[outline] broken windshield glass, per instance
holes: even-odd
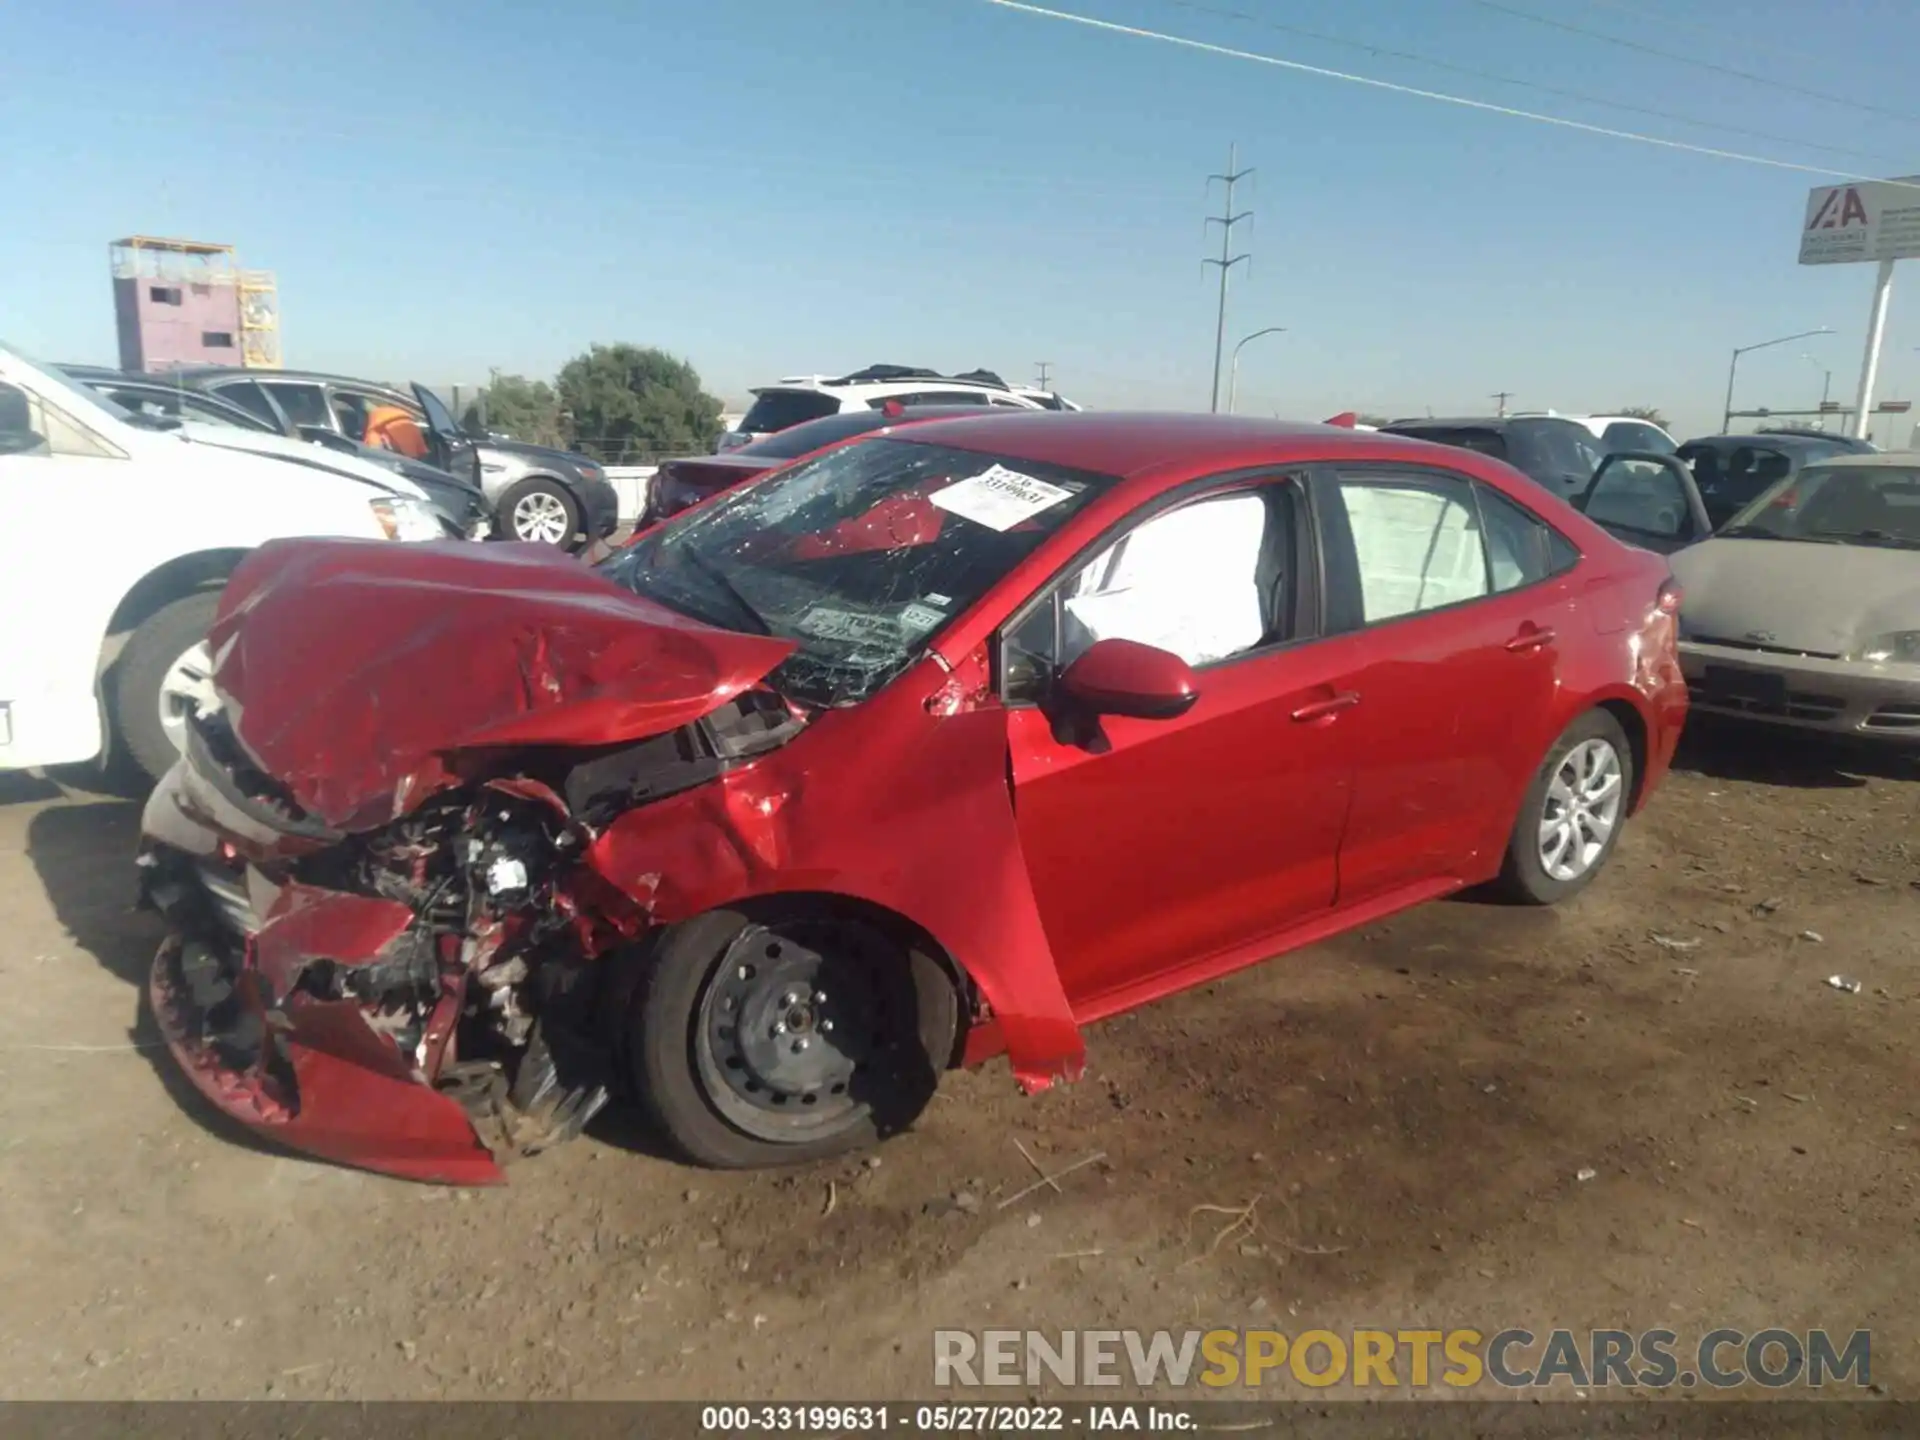
[[[808,704],[857,704],[909,666],[932,638],[1103,489],[1113,478],[1055,465],[900,439],[873,439],[837,449],[664,525],[609,561],[604,570],[617,584],[717,626],[738,630],[755,618],[771,635],[795,641],[800,647],[770,678]]]

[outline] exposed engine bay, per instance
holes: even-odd
[[[578,1134],[620,1083],[616,952],[631,953],[653,925],[646,906],[593,870],[589,847],[610,820],[708,781],[793,737],[806,721],[770,690],[750,689],[696,721],[635,743],[600,747],[524,747],[461,758],[472,774],[377,828],[351,834],[321,823],[252,763],[223,713],[196,718],[186,756],[150,799],[140,860],[143,899],[166,914],[175,932],[153,971],[155,1013],[190,1078],[226,1109],[243,1102],[250,1122],[315,1152],[365,1164],[371,1136],[354,1133],[355,1116],[365,1116],[408,1153],[373,1155],[379,1169],[466,1183],[493,1178],[493,1159],[535,1153]],[[315,1119],[316,1089],[351,1087],[354,1101]]]

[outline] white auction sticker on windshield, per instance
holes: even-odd
[[[797,626],[809,634],[825,639],[856,643],[864,641],[898,641],[900,627],[888,616],[871,615],[823,606],[814,606],[798,619]]]
[[[1035,515],[1072,497],[1074,492],[995,463],[982,473],[940,489],[929,497],[933,505],[997,531],[1007,531]]]
[[[899,623],[909,633],[916,636],[924,634],[944,623],[947,617],[944,610],[918,602],[911,602],[903,607],[899,615]]]

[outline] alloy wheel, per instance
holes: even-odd
[[[1544,872],[1555,881],[1567,882],[1583,877],[1601,859],[1618,824],[1624,800],[1623,769],[1619,753],[1609,740],[1591,737],[1572,747],[1560,760],[1547,787],[1538,830],[1539,858]]]
[[[549,493],[535,491],[522,497],[514,506],[510,525],[519,540],[552,545],[562,544],[570,538],[570,521],[567,507],[562,499]]]

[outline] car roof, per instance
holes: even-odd
[[[1025,411],[1003,409],[914,425],[902,443],[942,444],[1126,478],[1165,468],[1212,472],[1247,466],[1336,458],[1350,453],[1354,458],[1402,455],[1431,463],[1443,448],[1413,439],[1311,423],[1185,412]],[[1462,452],[1446,450],[1447,463],[1456,465]]]
[[[1391,420],[1383,429],[1412,428],[1470,428],[1502,430],[1518,423],[1552,422],[1573,425],[1585,430],[1579,421],[1561,415],[1525,414],[1525,415],[1465,417],[1413,417]]]
[[[286,381],[342,384],[399,395],[406,394],[400,387],[387,382],[325,372],[285,369],[264,369],[257,367],[225,366],[194,366],[181,368],[176,373],[192,379],[237,378],[267,381]]]
[[[129,382],[167,383],[166,375],[146,372],[128,371],[106,366],[58,363],[53,368],[71,377],[82,377],[90,379],[110,379]]]
[[[1889,468],[1901,468],[1920,469],[1920,453],[1895,451],[1891,452],[1842,452],[1819,458],[1821,468],[1864,468],[1868,469]]]
[[[1854,443],[1853,437],[1799,432],[1757,432],[1752,433],[1711,435],[1688,440],[1682,445],[1682,449],[1704,445],[1722,449],[1735,449],[1742,446],[1771,445],[1783,448],[1802,448],[1813,445],[1850,445]]]

